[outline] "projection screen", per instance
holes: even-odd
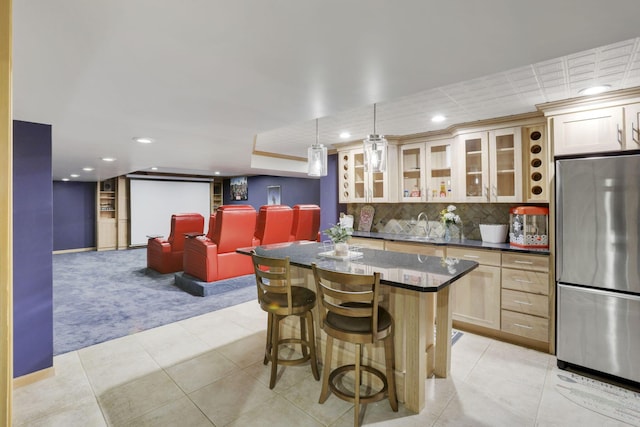
[[[161,235],[165,238],[169,237],[171,215],[177,213],[189,213],[196,212],[202,214],[205,219],[204,232],[208,230],[208,221],[210,213],[211,198],[210,182],[177,181],[140,179],[131,178],[130,183],[130,200],[131,246],[147,245],[148,235]]]

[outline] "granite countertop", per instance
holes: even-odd
[[[463,247],[494,250],[545,255],[549,255],[549,248],[542,249],[534,248],[522,248],[510,245],[509,243],[489,243],[477,240],[463,239],[459,239],[453,238],[448,242],[440,238],[429,238],[407,234],[376,232],[354,231],[352,237],[366,238],[413,243],[420,243],[432,245],[456,247]]]
[[[308,241],[291,242],[260,246],[253,248],[241,248],[236,251],[249,256],[253,250],[260,255],[277,258],[289,257],[292,265],[305,268],[311,268],[311,264],[315,263],[318,267],[336,271],[357,274],[372,274],[379,271],[382,284],[423,292],[436,292],[448,286],[477,267],[478,262],[467,260],[393,252],[363,248],[355,252],[349,253],[354,257],[349,259],[340,259],[333,257],[332,248],[321,243]]]

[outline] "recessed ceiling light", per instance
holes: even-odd
[[[72,178],[76,178],[80,176],[79,174],[70,174],[71,179]]]
[[[85,167],[81,170],[88,172],[92,171],[95,169],[91,167]]]
[[[215,175],[220,175],[220,172],[219,171],[215,171],[214,174]]]
[[[117,159],[110,157],[103,157],[102,160],[106,162],[113,162]]]
[[[154,142],[154,139],[153,139],[149,137],[135,137],[132,139],[136,142],[145,144],[149,144]]]
[[[597,86],[594,86],[582,89],[578,92],[581,95],[593,95],[602,93],[610,89],[612,87],[609,85],[601,85]]]
[[[62,178],[62,181],[66,182],[69,181],[69,178]]]
[[[345,139],[351,137],[351,134],[350,133],[345,131],[346,132],[341,132],[339,136],[341,137],[339,138]]]
[[[447,118],[443,115],[436,115],[431,118],[432,123],[433,122],[437,122],[436,123],[445,121],[446,119]]]
[[[152,167],[149,169],[156,171],[154,170],[158,170],[158,168],[156,167]]]

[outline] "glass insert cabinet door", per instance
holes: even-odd
[[[425,201],[427,196],[425,193],[424,183],[425,165],[425,151],[423,142],[416,144],[409,144],[402,146],[400,150],[401,172],[401,190],[400,197],[402,202],[418,202]]]
[[[426,188],[427,192],[427,200],[434,202],[448,202],[457,199],[455,180],[455,175],[453,172],[453,145],[451,140],[426,143],[427,182]]]
[[[461,145],[463,150],[464,168],[464,198],[466,201],[489,202],[488,170],[489,164],[488,135],[485,131],[461,136]]]
[[[522,201],[522,177],[521,164],[522,160],[521,145],[521,132],[520,128],[508,128],[489,132],[490,164],[490,202],[518,202]]]

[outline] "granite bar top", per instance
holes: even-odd
[[[479,266],[475,261],[385,251],[363,248],[349,254],[354,258],[346,259],[338,259],[333,255],[332,248],[320,243],[308,241],[299,241],[237,249],[237,252],[249,255],[253,249],[259,255],[277,258],[289,257],[292,265],[305,268],[311,268],[312,262],[324,269],[355,274],[372,274],[379,271],[382,284],[423,292],[436,292],[446,287]]]
[[[376,232],[354,231],[352,237],[378,239],[383,240],[414,243],[420,243],[432,245],[458,247],[463,247],[494,250],[545,255],[549,255],[549,248],[522,248],[510,245],[509,243],[491,243],[475,240],[453,238],[449,241],[439,238],[428,238],[414,235],[393,233]]]

